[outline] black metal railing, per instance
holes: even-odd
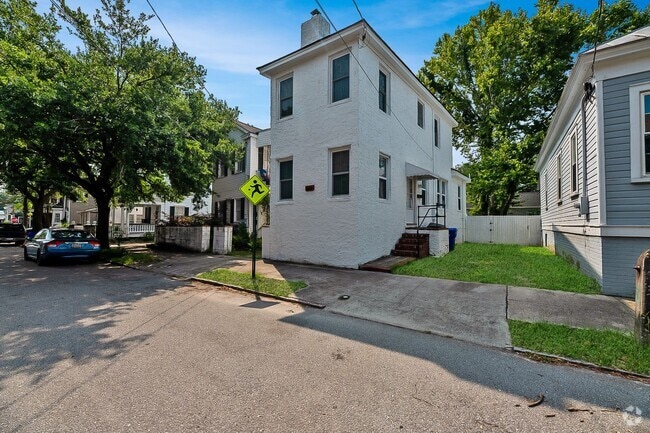
[[[418,236],[420,228],[446,228],[446,209],[445,204],[438,203],[433,205],[422,205],[417,207],[417,219],[416,230]]]

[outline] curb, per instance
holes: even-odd
[[[298,298],[294,298],[270,294],[253,290],[230,284],[223,283],[218,281],[205,279],[196,277],[189,277],[190,280],[217,286],[223,286],[240,291],[261,296],[275,299],[287,302],[294,303],[314,308],[323,309],[327,306],[315,303]]]
[[[650,381],[650,375],[628,371],[611,367],[603,366],[588,362],[560,356],[543,352],[539,352],[515,346],[511,348],[512,352],[537,356],[541,357],[566,362],[578,366],[618,374],[625,376],[629,376],[632,378],[642,379],[645,381]]]

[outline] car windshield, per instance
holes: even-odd
[[[92,235],[88,232],[83,231],[65,230],[59,230],[55,231],[52,231],[52,238],[59,240],[84,240],[93,239]]]

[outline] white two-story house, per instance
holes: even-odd
[[[253,227],[252,214],[253,205],[245,199],[239,188],[252,174],[260,174],[266,178],[269,174],[268,159],[270,150],[268,144],[265,145],[269,131],[260,129],[245,123],[238,121],[235,129],[229,133],[229,138],[243,147],[244,151],[242,158],[233,165],[228,165],[222,162],[217,165],[216,169],[215,178],[212,184],[212,200],[213,204],[212,213],[224,224],[232,224],[245,223],[250,233]],[[262,207],[258,205],[258,218],[262,212]],[[258,225],[264,222],[263,217],[258,219]]]
[[[452,129],[457,124],[449,113],[364,19],[331,35],[326,19],[314,10],[311,19],[302,24],[301,48],[258,68],[261,74],[271,80],[270,144],[272,149],[271,172],[270,225],[264,234],[263,257],[277,260],[310,263],[352,268],[389,254],[406,229],[418,224],[445,227],[445,207],[452,179]],[[459,195],[454,183],[452,196]]]

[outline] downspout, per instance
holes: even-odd
[[[583,156],[582,161],[582,193],[578,205],[579,211],[579,215],[585,215],[587,222],[589,219],[589,201],[587,193],[587,118],[586,107],[595,89],[594,85],[589,81],[584,83],[584,94],[581,101],[582,129],[582,152]]]

